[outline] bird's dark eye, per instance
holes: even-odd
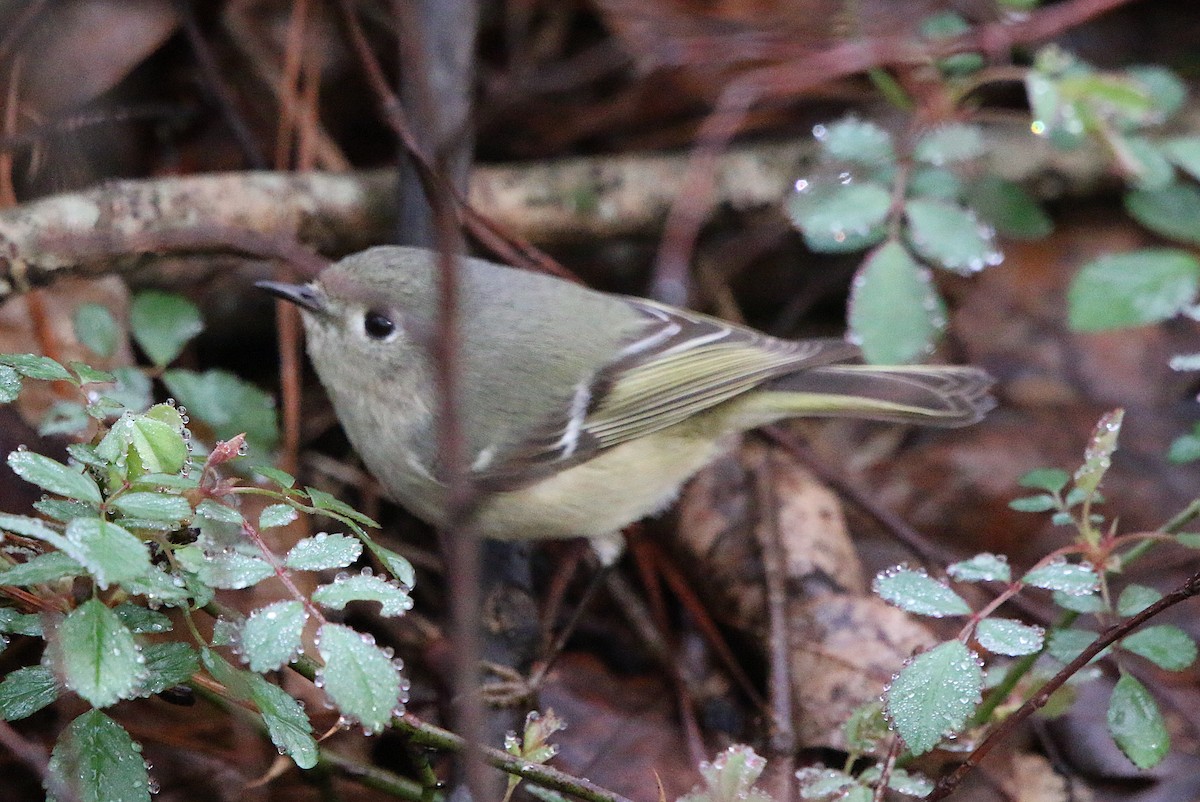
[[[395,331],[395,323],[387,314],[374,310],[366,312],[364,319],[364,330],[369,337],[377,340],[381,340],[385,339]]]

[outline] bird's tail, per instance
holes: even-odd
[[[832,365],[803,370],[774,379],[760,386],[745,412],[751,415],[762,414],[774,420],[796,416],[849,417],[883,421],[949,427],[963,426],[977,422],[996,404],[988,391],[994,379],[982,369],[962,366],[904,366]]]

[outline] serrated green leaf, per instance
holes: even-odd
[[[365,533],[359,533],[359,538],[390,575],[403,586],[410,589],[415,587],[415,572],[410,562],[399,554],[378,544]]]
[[[1032,586],[1077,595],[1091,594],[1096,591],[1099,585],[1099,578],[1092,566],[1085,563],[1070,563],[1063,561],[1054,561],[1030,571],[1022,577],[1022,582]]]
[[[950,577],[961,582],[973,582],[992,581],[1009,582],[1011,578],[1011,569],[1005,556],[988,553],[980,553],[969,559],[952,564],[947,567],[947,572]]]
[[[288,552],[285,563],[288,567],[298,570],[316,571],[349,566],[361,556],[363,547],[361,542],[356,538],[341,534],[331,534],[322,532],[312,537],[301,540]]]
[[[1069,663],[1096,641],[1097,633],[1093,631],[1074,628],[1052,630],[1048,637],[1047,652],[1053,657],[1063,663]]]
[[[151,568],[148,550],[145,543],[119,525],[99,518],[79,517],[67,523],[65,552],[88,570],[102,589],[106,589],[112,584],[118,584],[147,573]]]
[[[1133,616],[1139,613],[1162,598],[1162,594],[1157,589],[1137,584],[1130,584],[1123,589],[1117,600],[1117,612],[1123,617]]]
[[[195,509],[197,515],[209,520],[229,524],[240,528],[244,521],[242,514],[236,509],[211,499],[205,499]]]
[[[0,586],[22,587],[56,581],[60,579],[77,576],[85,573],[85,569],[76,561],[64,552],[56,551],[35,556],[23,563],[12,566],[0,572]]]
[[[311,725],[300,703],[279,687],[258,676],[252,676],[249,680],[251,699],[259,709],[272,741],[281,753],[290,756],[299,768],[312,769],[317,763],[319,756],[318,746],[312,735]]]
[[[892,241],[882,245],[869,255],[855,277],[849,302],[848,319],[853,339],[861,345],[866,360],[871,363],[886,364],[906,363],[916,361],[931,351],[935,340],[947,322],[945,307],[933,284],[929,270],[915,261],[900,243]]]
[[[1024,474],[1018,481],[1019,486],[1026,488],[1044,490],[1050,493],[1057,493],[1065,488],[1070,479],[1070,475],[1067,471],[1056,468],[1039,468]]]
[[[290,505],[281,503],[268,506],[261,512],[258,525],[260,530],[284,526],[297,519],[298,513],[295,508]]]
[[[732,745],[709,762],[701,763],[700,770],[703,783],[695,787],[692,792],[679,798],[679,802],[772,802],[772,797],[764,791],[753,786],[767,765],[765,759],[757,755],[751,747],[743,745]]]
[[[124,602],[113,609],[123,624],[135,634],[159,634],[171,631],[173,626],[169,618],[162,613],[132,602]]]
[[[9,465],[21,478],[46,490],[67,497],[99,505],[102,500],[99,488],[94,480],[79,471],[40,454],[30,451],[20,449],[10,453],[7,460]]]
[[[1051,219],[1038,203],[1019,185],[990,174],[967,184],[966,201],[968,206],[975,211],[980,220],[990,225],[1005,237],[1028,240],[1045,238],[1054,230]]]
[[[263,477],[274,483],[285,490],[292,488],[296,485],[296,479],[289,473],[273,466],[257,465],[252,468],[254,473]]]
[[[253,612],[244,623],[241,633],[242,657],[252,671],[263,673],[277,669],[294,659],[301,647],[301,637],[307,617],[302,603],[294,600],[284,600],[268,605]]]
[[[178,523],[186,521],[192,517],[193,511],[190,503],[184,497],[158,492],[127,492],[113,499],[111,505],[128,517],[172,523]]]
[[[1032,513],[1043,512],[1057,509],[1058,505],[1057,499],[1053,496],[1046,494],[1041,494],[1033,496],[1023,497],[1011,500],[1008,504],[1009,508],[1019,512],[1028,512]]]
[[[105,707],[119,700],[132,697],[146,674],[144,660],[131,632],[114,612],[97,599],[91,599],[70,612],[57,627],[55,646],[65,685],[96,707]]]
[[[163,692],[175,686],[187,683],[195,673],[199,672],[199,660],[195,649],[186,643],[176,642],[151,643],[143,649],[147,674],[139,690],[139,695],[148,696]]]
[[[930,794],[934,789],[934,784],[931,779],[920,773],[897,768],[893,770],[888,779],[888,788],[906,796],[921,798]]]
[[[0,354],[0,365],[6,365],[12,368],[18,373],[29,378],[40,380],[58,380],[74,382],[74,377],[65,367],[55,360],[45,356],[30,354]]]
[[[383,577],[366,574],[355,574],[347,576],[338,576],[333,583],[319,586],[312,594],[313,601],[328,608],[338,610],[344,609],[348,603],[356,601],[375,601],[381,604],[380,614],[386,617],[398,616],[412,608],[412,600],[405,588],[397,583],[389,581]]]
[[[30,666],[17,669],[7,674],[0,683],[0,720],[13,721],[27,717],[54,702],[58,696],[58,687],[56,679],[50,671],[42,666]]]
[[[94,505],[62,499],[41,499],[32,505],[37,511],[60,523],[66,523],[77,517],[96,516],[99,512],[99,508]]]
[[[996,249],[994,231],[989,227],[980,223],[972,213],[962,207],[927,198],[912,198],[905,203],[905,213],[909,229],[909,238],[915,250],[923,257],[947,269],[960,274],[969,275],[1000,263],[1004,256]]]
[[[203,321],[198,308],[188,300],[178,295],[152,290],[137,293],[130,306],[130,324],[132,337],[155,365],[161,367],[173,361],[182,351],[187,342],[203,331]]]
[[[1034,653],[1041,650],[1044,640],[1044,631],[1041,627],[1028,625],[1015,620],[999,618],[986,618],[977,624],[976,637],[980,646],[993,653],[1011,656],[1019,656]]]
[[[306,487],[305,491],[314,507],[349,519],[367,527],[378,528],[380,524],[328,493],[312,487]]]
[[[1098,422],[1085,450],[1084,461],[1073,476],[1075,489],[1092,495],[1098,488],[1105,474],[1111,465],[1111,458],[1117,447],[1118,436],[1123,422],[1124,410],[1118,409],[1104,414]]]
[[[164,569],[153,565],[150,570],[143,574],[121,583],[123,589],[134,595],[140,595],[169,606],[181,606],[192,600],[196,589],[189,586],[184,577],[169,573]],[[198,607],[208,602],[197,598]]]
[[[0,607],[0,632],[40,637],[44,634],[40,617],[34,613],[20,613],[16,609],[7,607]]]
[[[78,307],[73,316],[73,325],[75,334],[80,343],[97,355],[106,358],[110,357],[114,354],[120,338],[120,331],[117,323],[110,310],[102,304],[87,303]]]
[[[1117,744],[1134,765],[1143,770],[1151,768],[1159,763],[1169,749],[1170,737],[1157,704],[1142,683],[1129,674],[1122,673],[1113,690],[1107,713],[1107,722],[1110,733]]]
[[[1192,637],[1178,627],[1166,624],[1143,627],[1120,641],[1121,647],[1150,661],[1161,668],[1170,671],[1183,671],[1197,659],[1197,646]]]
[[[22,384],[21,376],[12,367],[5,365],[0,365],[0,403],[10,403],[18,398]]]
[[[1146,228],[1165,237],[1189,244],[1200,244],[1200,189],[1190,184],[1170,183],[1168,174],[1168,181],[1153,187],[1132,190],[1125,195],[1124,204],[1128,213]]]
[[[815,766],[800,769],[795,775],[799,783],[800,797],[804,799],[826,799],[839,794],[844,790],[855,784],[855,778],[841,771]]]
[[[886,188],[872,182],[864,181],[852,183],[814,184],[792,194],[787,203],[788,213],[792,221],[804,234],[806,242],[812,250],[823,252],[841,252],[860,249],[882,238],[885,232],[884,225],[891,206],[891,195]]]
[[[1061,591],[1054,591],[1052,595],[1054,603],[1063,609],[1083,614],[1091,614],[1107,612],[1108,606],[1103,597],[1098,594],[1076,595],[1065,593]]]
[[[977,658],[963,643],[956,640],[943,643],[909,660],[886,692],[886,709],[888,717],[910,751],[915,755],[921,755],[933,749],[945,735],[959,732],[980,701],[982,685],[982,671]]]
[[[895,163],[896,157],[891,135],[876,123],[852,117],[848,117],[833,123],[814,127],[813,133],[826,157],[832,160],[854,162],[872,166],[889,166]]]
[[[1166,249],[1144,249],[1139,251],[1103,256],[1087,264],[1074,279],[1068,293],[1069,324],[1075,331],[1095,331],[1148,324],[1171,318],[1189,306],[1193,301],[1200,286],[1200,263],[1188,252]]]
[[[57,802],[150,802],[150,782],[147,768],[139,747],[121,726],[98,710],[91,710],[80,715],[61,733],[49,761],[47,783],[48,799]]]
[[[130,480],[131,488],[137,490],[150,490],[155,491],[168,490],[185,491],[194,489],[199,487],[199,477],[194,475],[185,476],[176,474],[150,473]]]
[[[1200,136],[1193,135],[1169,139],[1160,144],[1164,155],[1181,169],[1195,179],[1200,180]]]
[[[873,751],[888,735],[888,726],[882,702],[877,699],[854,708],[843,727],[843,731],[847,745],[850,750],[864,753]]]
[[[192,418],[201,420],[210,427],[219,440],[228,440],[244,432],[254,451],[270,452],[278,440],[278,428],[276,411],[270,395],[227,371],[211,370],[201,373],[180,369],[173,369],[164,372],[163,379],[172,394],[187,407]]]
[[[972,611],[969,605],[956,593],[945,584],[929,576],[922,570],[896,568],[881,572],[874,578],[872,590],[885,601],[911,613],[933,617],[969,615]]]
[[[68,365],[78,379],[80,385],[89,384],[106,384],[115,382],[116,378],[113,374],[103,370],[97,369],[85,363],[77,361],[71,361]]]
[[[328,623],[320,628],[316,641],[319,653],[325,664],[319,675],[322,686],[344,716],[360,723],[366,732],[377,733],[387,726],[393,715],[402,705],[402,683],[398,669],[383,651],[365,636],[344,625]]]
[[[980,158],[986,151],[982,130],[978,125],[958,123],[949,123],[937,127],[921,136],[914,150],[914,158],[938,166]]]
[[[214,588],[223,589],[241,589],[253,586],[275,574],[272,566],[260,557],[242,553],[231,548],[214,553],[207,553],[197,546],[188,546],[177,550],[176,554],[180,565],[198,576],[201,581]]]

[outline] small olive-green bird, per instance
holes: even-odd
[[[461,345],[458,418],[466,443],[473,485],[483,495],[472,523],[480,535],[504,540],[611,536],[628,524],[667,508],[687,479],[722,452],[739,432],[791,416],[841,416],[952,427],[974,423],[990,408],[990,376],[977,368],[953,366],[863,366],[856,346],[834,339],[788,341],[700,314],[646,300],[598,292],[565,281],[472,258],[459,259]],[[445,479],[438,453],[440,403],[430,346],[438,315],[438,256],[431,251],[407,247],[377,247],[341,260],[305,286],[261,281],[259,286],[302,309],[310,357],[353,446],[392,498],[434,526],[446,523]]]

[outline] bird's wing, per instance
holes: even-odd
[[[858,348],[842,340],[785,341],[708,316],[633,298],[627,300],[644,319],[642,330],[593,375],[581,379],[568,402],[518,446],[475,467],[474,479],[486,488],[496,490],[517,488],[594,457],[600,451],[674,425],[701,411],[724,402],[769,379],[803,369],[841,362],[858,357]]]

